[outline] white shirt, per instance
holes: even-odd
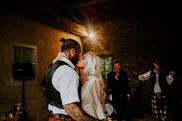
[[[156,75],[156,82],[154,86],[154,93],[157,94],[158,93],[162,93],[162,91],[159,84],[159,74],[155,72],[157,71],[154,69],[154,71]],[[175,78],[171,75],[168,75],[167,77],[166,75],[166,79],[169,85],[171,85],[174,79]],[[147,77],[151,76],[151,71],[148,71],[148,72],[142,75],[143,76],[145,77],[143,78],[149,78]]]
[[[63,58],[59,60],[61,60],[67,63],[70,66],[64,65],[63,65],[57,68],[53,75],[52,82],[53,85],[58,92],[60,92],[60,94],[63,106],[64,105],[69,104],[75,102],[80,102],[78,91],[79,79],[79,77],[77,73],[74,69],[75,67],[72,63],[71,61],[66,58]],[[53,112],[53,114],[67,114],[64,109],[60,109],[56,107],[49,104],[48,106],[48,110]]]

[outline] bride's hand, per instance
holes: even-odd
[[[63,59],[61,58],[65,57],[65,54],[63,52],[59,52],[57,55],[56,60]]]
[[[107,121],[112,121],[112,118],[111,117],[107,117]]]
[[[104,120],[101,121],[112,121],[112,118],[110,117],[105,117]]]

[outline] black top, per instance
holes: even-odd
[[[111,93],[113,97],[113,101],[121,96],[121,95],[125,97],[128,95],[126,94],[130,94],[130,90],[129,83],[128,79],[127,72],[123,70],[118,71],[120,72],[120,77],[119,75],[118,81],[115,77],[116,73],[113,71],[112,70],[109,74],[108,72],[107,78],[108,76],[107,89],[112,89],[112,92]]]
[[[167,83],[166,74],[164,70],[163,72],[159,73],[159,85],[162,91],[162,95],[163,95],[167,96],[169,92],[168,93],[169,89],[169,84]],[[154,88],[156,81],[156,76],[152,76],[154,77],[151,77],[151,83],[152,87],[151,85],[152,91],[153,96],[154,94]],[[151,75],[155,74],[154,70],[151,70]]]

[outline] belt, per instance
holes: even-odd
[[[69,121],[70,120],[71,121],[72,119],[70,116],[62,114],[52,114],[51,112],[50,116],[55,119],[58,120],[62,120]]]

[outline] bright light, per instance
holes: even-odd
[[[94,38],[94,34],[92,33],[90,34],[89,35],[90,38]]]

